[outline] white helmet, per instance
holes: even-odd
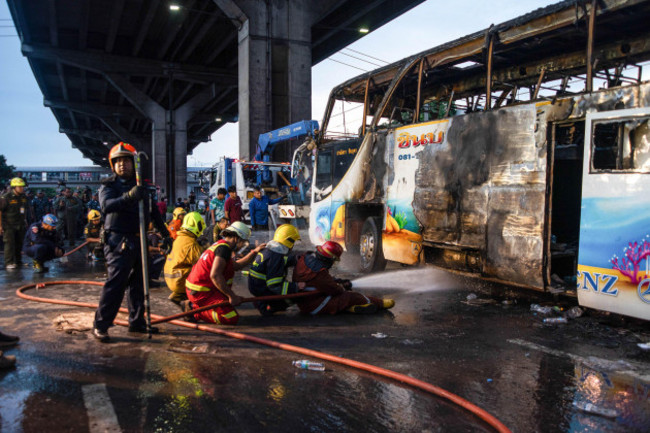
[[[236,221],[226,228],[224,231],[234,233],[239,237],[244,240],[248,240],[251,235],[251,229],[247,225],[240,221]]]

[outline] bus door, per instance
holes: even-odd
[[[585,155],[583,167],[582,195],[577,279],[578,301],[584,306],[650,320],[650,277],[649,273],[650,243],[650,107],[588,114],[585,127]]]
[[[333,148],[330,146],[323,146],[318,151],[315,160],[315,164],[314,173],[312,181],[312,206],[310,214],[310,223],[309,225],[310,237],[314,242],[322,243],[330,238],[330,234],[332,217],[330,214],[331,202],[331,194],[333,186]]]

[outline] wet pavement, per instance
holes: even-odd
[[[166,324],[152,340],[131,336],[121,327],[111,328],[112,344],[98,344],[87,331],[59,331],[55,324],[67,319],[80,329],[92,319],[92,309],[28,302],[15,297],[16,287],[36,281],[71,280],[102,281],[104,265],[86,262],[83,253],[75,253],[67,263],[53,262],[46,277],[35,276],[29,267],[10,273],[0,267],[0,330],[22,337],[19,345],[4,351],[19,358],[16,369],[0,371],[0,432],[83,432],[94,431],[155,432],[227,431],[232,432],[359,432],[493,432],[486,423],[447,401],[388,379],[325,361],[325,372],[296,369],[291,361],[307,357],[247,342]],[[263,318],[248,304],[240,306],[240,325],[227,329],[357,360],[412,376],[448,390],[481,407],[516,432],[646,432],[650,430],[650,351],[644,351],[636,344],[650,341],[650,327],[647,323],[592,311],[564,325],[547,325],[529,307],[534,302],[568,308],[576,303],[570,298],[540,297],[469,279],[463,279],[432,268],[406,268],[394,266],[383,273],[355,281],[361,292],[394,298],[398,304],[391,311],[369,316],[343,315],[305,318],[293,306],[287,313]],[[28,291],[32,295],[96,303],[99,297],[100,286],[66,285]],[[152,312],[165,316],[179,312],[167,299],[168,288],[152,288]],[[355,278],[352,257],[343,258],[340,274]],[[241,278],[234,284],[239,295],[249,296]],[[476,293],[476,301],[466,298]]]

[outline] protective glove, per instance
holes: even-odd
[[[126,200],[131,201],[138,201],[146,197],[147,192],[147,188],[143,186],[135,186],[132,188],[127,192],[123,194],[123,198]]]
[[[161,250],[161,254],[166,255],[168,255],[171,251],[173,243],[173,239],[170,237],[166,237],[162,240],[160,248]]]
[[[346,279],[336,279],[336,282],[341,285],[342,285],[345,290],[350,291],[352,290],[352,283],[350,280]]]

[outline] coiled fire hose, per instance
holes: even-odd
[[[187,322],[179,319],[209,309],[228,304],[228,302],[222,302],[166,317],[152,314],[152,324],[168,322],[175,325],[207,332],[263,345],[316,358],[365,371],[401,382],[426,392],[445,399],[465,409],[486,423],[496,431],[502,433],[512,433],[509,429],[495,417],[486,411],[459,396],[427,382],[396,372],[369,364],[297,346],[282,343],[216,327]],[[19,287],[16,291],[16,295],[24,300],[97,309],[97,305],[88,303],[45,298],[28,295],[24,292],[33,289],[43,289],[47,286],[64,285],[86,285],[103,286],[102,281],[64,280],[29,284]],[[290,299],[314,295],[321,292],[302,292],[297,294],[248,298],[243,298],[242,302],[265,301],[284,299]],[[115,320],[114,323],[123,326],[128,326],[128,322],[121,320]],[[127,309],[121,308],[119,312],[128,313]]]

